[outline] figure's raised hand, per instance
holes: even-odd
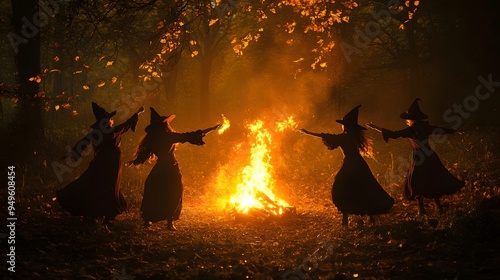
[[[206,129],[200,130],[204,137],[207,134],[220,128],[221,124],[218,124],[214,126]]]
[[[198,130],[194,132],[189,133],[191,134],[188,140],[189,143],[192,144],[201,146],[205,144],[204,140],[203,142],[203,137],[206,135],[202,130]]]
[[[308,134],[310,132],[305,129],[301,128],[302,129],[298,129],[297,132],[304,134]]]
[[[137,113],[138,115],[144,112],[145,110],[144,106],[142,106],[138,109]]]
[[[378,132],[382,132],[382,128],[376,125],[371,122],[370,122],[366,124],[367,127]]]

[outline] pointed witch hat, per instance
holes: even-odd
[[[418,98],[416,98],[411,105],[407,111],[399,115],[402,119],[411,120],[424,120],[428,118],[428,115],[427,115],[420,110],[418,102],[422,100]]]
[[[100,107],[97,103],[93,102],[92,103],[92,110],[94,115],[96,119],[96,122],[89,127],[95,128],[100,126],[101,124],[102,126],[101,120],[108,119],[108,120],[112,118],[117,112],[115,111],[108,113],[104,108]]]
[[[175,117],[176,116],[172,114],[168,116],[160,116],[157,112],[153,107],[150,107],[151,112],[150,123],[153,124],[158,123],[162,123],[166,120],[170,123]]]
[[[100,107],[97,103],[93,102],[92,103],[92,110],[97,122],[98,121],[101,120],[105,118],[111,118],[118,112],[114,111],[109,114],[104,108]]]
[[[335,121],[341,124],[342,124],[347,127],[351,127],[361,129],[366,130],[366,128],[358,124],[358,116],[359,112],[358,111],[360,106],[362,105],[358,105],[350,111],[340,120],[337,120]]]

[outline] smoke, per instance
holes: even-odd
[[[237,63],[231,64],[231,57],[225,57],[225,71],[220,74],[220,80],[214,81],[214,104],[213,111],[223,113],[231,122],[231,128],[224,134],[219,137],[222,146],[214,160],[218,167],[209,177],[211,178],[205,191],[207,197],[216,197],[219,206],[224,207],[224,197],[230,196],[235,190],[239,173],[250,161],[250,151],[252,139],[245,125],[259,119],[265,123],[266,128],[272,133],[273,141],[270,146],[273,169],[273,177],[276,181],[275,190],[278,196],[284,194],[289,198],[293,197],[294,188],[303,188],[303,186],[294,186],[289,178],[307,175],[312,177],[313,173],[307,173],[309,162],[317,156],[308,149],[309,144],[315,142],[316,152],[325,152],[320,141],[306,138],[290,129],[280,133],[274,131],[275,123],[293,116],[299,127],[308,127],[314,122],[317,104],[328,102],[331,84],[328,71],[313,71],[308,68],[297,74],[297,69],[301,66],[294,62],[297,58],[298,48],[279,48],[260,46],[266,50],[257,54],[248,53],[238,58]]]

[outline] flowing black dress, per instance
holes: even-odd
[[[144,193],[141,208],[142,214],[142,218],[146,221],[156,222],[164,220],[178,220],[181,213],[182,207],[183,186],[181,173],[174,152],[176,143],[195,142],[201,137],[201,131],[196,132],[180,133],[166,131],[164,124],[149,127],[146,132],[151,135],[146,135],[147,139],[141,150],[139,150],[136,159],[131,163],[136,164],[143,164],[153,153],[157,158],[156,164],[152,169],[145,182]]]
[[[388,212],[392,208],[394,201],[392,197],[388,194],[385,191],[375,178],[359,151],[354,140],[348,133],[342,134],[327,134],[324,138],[324,143],[330,149],[334,149],[340,146],[344,154],[344,158],[341,168],[335,176],[332,188],[332,200],[336,207],[344,214],[369,215],[383,214]]]
[[[135,114],[123,124],[110,128],[103,129],[95,128],[82,141],[90,141],[94,148],[94,157],[86,171],[77,179],[62,189],[57,191],[57,200],[61,206],[71,214],[77,216],[84,216],[97,218],[103,216],[112,221],[117,215],[127,210],[127,204],[120,190],[120,186],[122,167],[122,156],[120,148],[121,138],[129,129],[135,130],[139,115]],[[80,141],[72,150],[77,151],[76,147],[81,146]],[[74,152],[77,157],[82,156],[76,152]]]
[[[444,195],[450,195],[455,193],[464,186],[464,182],[458,179],[451,174],[442,163],[436,153],[429,144],[429,136],[433,134],[450,134],[455,132],[454,130],[432,126],[425,122],[416,122],[414,125],[402,130],[394,131],[383,129],[382,132],[384,139],[387,142],[389,138],[409,138],[413,147],[411,164],[404,180],[405,195],[411,199],[421,196],[427,198],[438,198]]]

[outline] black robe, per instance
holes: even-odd
[[[85,146],[82,141],[90,142],[94,148],[94,157],[86,171],[77,179],[62,189],[57,191],[57,200],[62,207],[73,215],[78,216],[84,216],[96,218],[103,216],[110,220],[114,219],[117,215],[127,210],[127,204],[120,190],[120,186],[122,166],[122,156],[120,148],[121,139],[122,135],[130,129],[134,130],[138,120],[138,115],[136,113],[124,123],[114,127],[100,128],[96,125],[88,135],[73,147],[73,154],[77,160],[81,155],[77,152],[77,147]]]
[[[332,188],[332,200],[336,207],[344,214],[371,215],[387,213],[392,207],[394,203],[394,199],[384,190],[373,175],[367,164],[361,155],[353,138],[348,134],[328,134],[323,138],[325,144],[330,149],[334,149],[340,146],[344,154],[344,158],[341,168],[335,176]]]
[[[399,131],[382,130],[383,137],[386,142],[391,138],[395,139],[400,137],[409,138],[413,147],[412,158],[409,169],[404,180],[405,195],[412,199],[416,197],[438,198],[444,195],[450,195],[455,193],[464,186],[464,182],[454,177],[446,168],[442,163],[434,150],[429,146],[429,136],[433,134],[447,134],[454,133],[454,130],[432,126],[425,122],[416,122],[414,125]]]
[[[195,142],[201,137],[201,131],[184,133],[168,132],[163,124],[159,124],[146,130],[147,134],[145,140],[147,142],[142,145],[133,164],[143,164],[153,153],[157,158],[156,164],[152,169],[145,182],[144,193],[141,206],[142,218],[146,221],[156,222],[164,220],[178,220],[181,213],[182,207],[183,186],[181,173],[174,152],[176,143]]]

